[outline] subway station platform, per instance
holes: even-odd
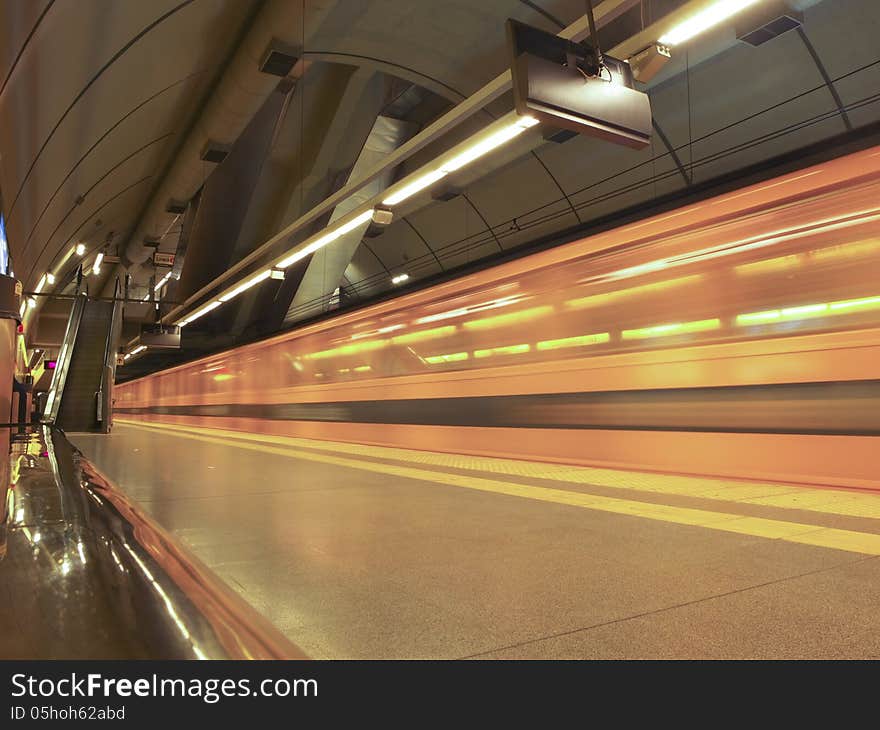
[[[315,658],[870,658],[880,656],[874,611],[880,595],[880,493],[608,470],[123,421],[119,419],[110,435],[73,434],[70,439],[102,471],[303,650]]]

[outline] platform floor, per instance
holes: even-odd
[[[880,494],[594,469],[118,421],[111,436],[72,434],[72,441],[104,472],[309,654],[317,658],[869,658],[880,657]]]

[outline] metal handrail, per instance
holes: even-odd
[[[101,379],[99,389],[96,393],[96,411],[97,421],[101,426],[101,430],[105,433],[109,433],[112,423],[112,395],[115,378],[116,358],[116,350],[121,328],[122,310],[123,302],[119,297],[120,282],[117,277],[114,288],[113,303],[110,326],[108,330],[103,360]]]
[[[78,294],[71,308],[71,312],[67,325],[52,379],[42,419],[53,424],[57,420],[62,396],[74,350],[77,336],[88,297],[84,294]]]

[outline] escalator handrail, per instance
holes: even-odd
[[[111,414],[111,404],[113,384],[115,378],[116,356],[115,349],[120,325],[123,300],[119,296],[120,282],[117,277],[114,288],[113,305],[106,341],[102,366],[100,386],[96,394],[99,401],[96,405],[97,419],[106,433],[109,429]]]
[[[79,294],[74,300],[50,386],[43,416],[44,421],[55,423],[57,419],[63,393],[75,346],[80,325],[88,298],[86,294]]]

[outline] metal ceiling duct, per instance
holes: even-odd
[[[122,266],[129,269],[148,260],[155,249],[144,244],[146,239],[161,239],[172,226],[178,215],[174,208],[191,200],[216,165],[204,159],[205,150],[231,146],[279,83],[279,75],[261,69],[269,53],[280,48],[287,50],[299,48],[302,36],[301,4],[283,0],[269,0],[260,11],[224,72],[214,91],[188,135],[164,179],[151,198],[134,233],[127,243],[122,255]],[[298,73],[295,66],[291,74]]]

